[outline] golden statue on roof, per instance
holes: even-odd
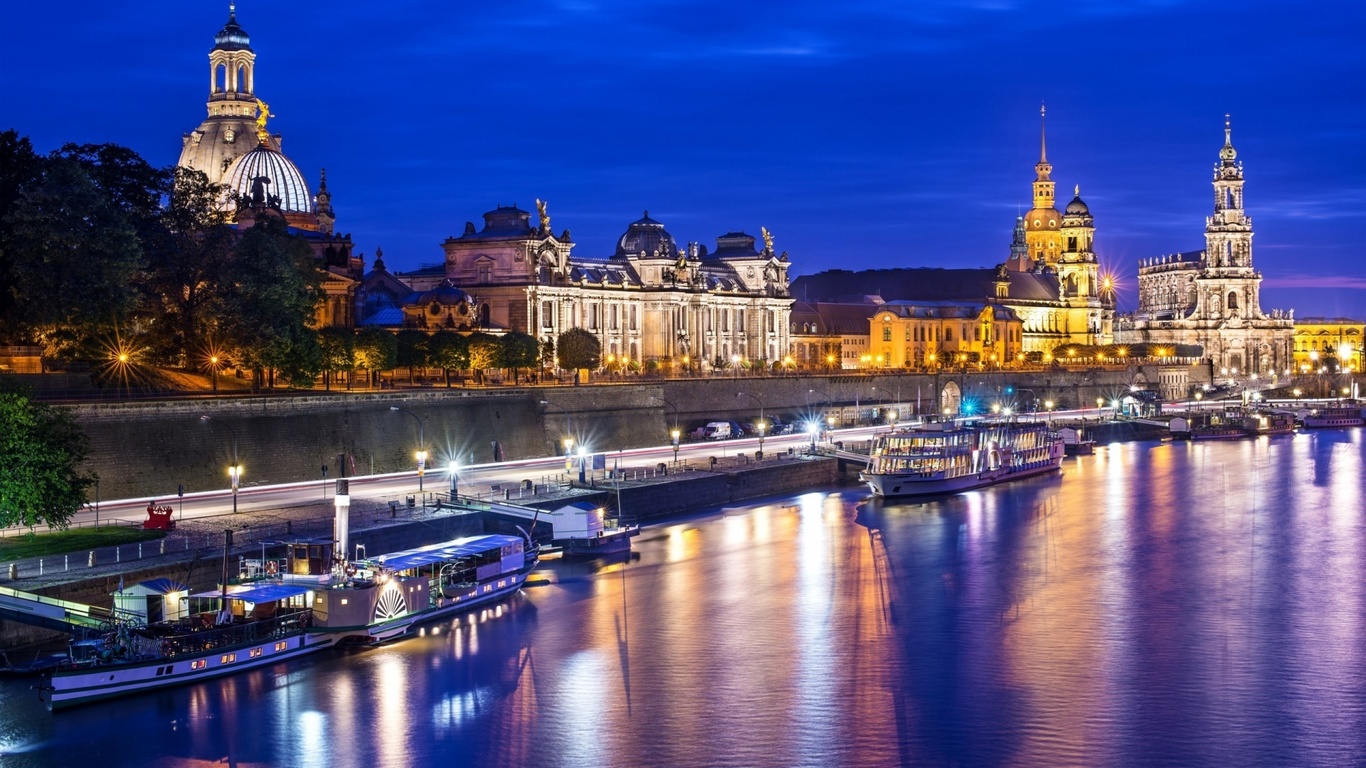
[[[549,233],[551,220],[547,210],[548,201],[544,201],[536,199],[536,205],[540,221],[540,225],[542,232]]]
[[[773,240],[772,233],[765,227],[761,227],[761,233],[765,246],[766,251],[770,253],[773,251]]]
[[[258,98],[255,100],[258,108],[258,114],[256,118],[256,131],[260,144],[269,147],[269,140],[270,136],[266,127],[268,118],[276,116],[270,113],[268,104]]]

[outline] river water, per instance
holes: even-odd
[[[631,559],[613,563],[547,562],[517,599],[380,648],[327,654],[295,665],[49,715],[22,681],[0,682],[0,764],[8,766],[730,766],[1345,766],[1366,764],[1366,450],[1361,429],[1225,443],[1127,443],[1102,447],[1095,456],[1067,460],[1062,477],[1032,479],[923,504],[876,504],[851,486],[718,510],[645,530]]]

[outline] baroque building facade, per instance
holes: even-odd
[[[568,230],[554,234],[545,204],[538,201],[539,223],[532,223],[531,214],[514,206],[500,206],[485,214],[482,229],[468,222],[462,235],[443,242],[444,262],[440,269],[388,275],[377,268],[366,280],[377,289],[396,280],[415,292],[399,302],[404,328],[500,331],[519,331],[547,343],[573,327],[586,330],[600,338],[605,358],[624,360],[628,367],[653,363],[706,369],[736,365],[754,366],[778,363],[788,353],[791,301],[788,285],[788,256],[776,253],[766,229],[761,250],[753,236],[734,231],[718,238],[715,252],[695,242],[681,248],[662,224],[647,215],[629,225],[609,258],[586,258],[573,255],[575,245]]]
[[[1225,138],[1213,175],[1214,213],[1206,218],[1205,249],[1142,260],[1139,266],[1139,304],[1137,312],[1117,323],[1116,336],[1119,343],[1141,343],[1198,345],[1214,367],[1244,374],[1288,375],[1293,365],[1293,311],[1262,312],[1259,293],[1262,276],[1253,266],[1252,254],[1253,224],[1244,207],[1244,172],[1231,141],[1231,124],[1226,115]]]
[[[334,233],[335,215],[327,186],[325,171],[321,171],[317,196],[313,195],[297,166],[281,152],[282,136],[268,132],[269,106],[257,97],[255,76],[256,56],[248,34],[237,21],[234,5],[230,5],[230,16],[216,36],[209,54],[210,74],[207,116],[194,131],[184,134],[177,166],[203,171],[209,181],[228,187],[222,206],[238,228],[249,227],[262,216],[282,217],[293,233],[304,238],[314,253],[323,276],[324,299],[319,305],[316,323],[321,326],[355,326],[357,290],[364,272],[363,260],[354,253],[350,236]]]

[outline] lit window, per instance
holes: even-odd
[[[258,647],[251,650],[249,654],[250,658],[255,658],[260,657],[263,653],[263,648]]]
[[[280,641],[275,644],[274,648],[275,652],[287,650],[288,646],[288,641]]]
[[[236,661],[236,653],[233,654],[225,654],[221,657],[220,664],[228,664]]]
[[[203,659],[199,659],[201,660],[196,660],[191,663],[191,670],[199,670],[204,669],[207,665],[207,660]]]

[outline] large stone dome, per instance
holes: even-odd
[[[224,182],[234,196],[252,196],[254,183],[257,178],[265,178],[269,183],[264,185],[263,192],[268,197],[278,197],[281,210],[286,213],[312,213],[312,197],[303,176],[294,164],[281,153],[262,145],[257,147],[234,161],[228,169]]]
[[[650,218],[646,210],[643,218],[631,223],[626,231],[619,239],[615,253],[616,257],[634,256],[643,253],[648,257],[675,257],[679,251],[673,236],[665,230],[663,224]]]

